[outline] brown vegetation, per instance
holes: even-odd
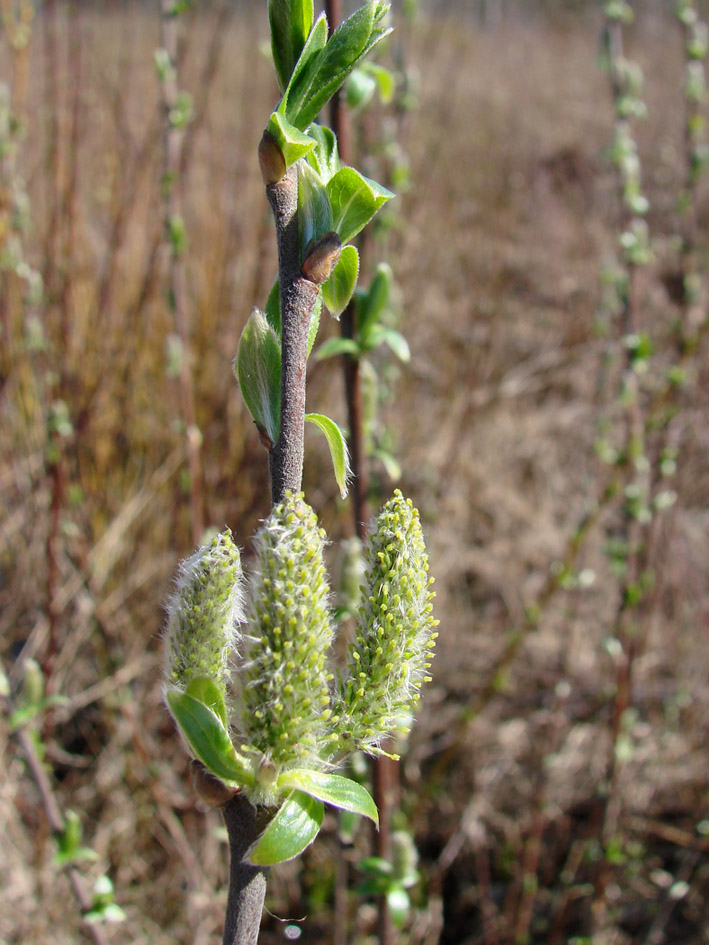
[[[441,629],[433,677],[402,768],[402,804],[422,854],[418,913],[405,941],[451,945],[567,941],[591,934],[602,783],[609,751],[616,649],[605,644],[617,609],[618,583],[602,550],[618,510],[599,513],[579,549],[566,590],[549,578],[599,491],[603,467],[593,452],[599,416],[614,418],[614,393],[598,383],[607,342],[595,333],[602,263],[615,254],[617,212],[612,168],[604,155],[614,119],[607,80],[596,66],[598,23],[591,15],[554,28],[542,21],[484,31],[444,16],[419,21],[409,56],[421,71],[420,108],[410,119],[408,143],[414,186],[398,208],[406,224],[385,237],[402,293],[403,323],[413,354],[385,411],[404,473],[401,488],[419,504],[429,541]],[[86,878],[108,872],[128,919],[105,932],[110,942],[207,943],[218,939],[226,895],[226,846],[218,815],[197,811],[186,760],[160,699],[162,605],[178,558],[191,551],[190,494],[178,391],[165,366],[172,325],[162,233],[160,89],[152,58],[160,37],[157,7],[112,5],[106,12],[48,5],[34,23],[19,166],[28,186],[34,227],[24,235],[25,253],[46,278],[46,298],[35,314],[21,303],[21,285],[5,271],[0,276],[0,635],[2,660],[15,691],[23,658],[33,656],[47,669],[50,690],[67,700],[47,712],[47,761],[60,807],[80,812],[86,841],[100,856]],[[630,713],[626,713],[618,787],[620,846],[607,892],[611,918],[603,942],[701,943],[709,936],[709,837],[707,833],[709,701],[709,373],[705,340],[688,364],[688,394],[680,400],[678,502],[658,544],[652,605],[644,614]],[[187,128],[181,189],[189,246],[184,262],[207,524],[231,527],[244,548],[269,503],[264,453],[229,367],[251,306],[264,303],[275,273],[264,270],[273,236],[256,157],[264,117],[277,94],[257,41],[267,39],[262,9],[221,14],[216,5],[189,18],[179,83],[194,92],[196,120]],[[638,130],[656,259],[642,276],[643,319],[656,341],[658,373],[667,365],[678,302],[663,286],[676,270],[677,199],[682,179],[681,34],[669,15],[636,25],[629,50],[646,65],[649,120]],[[36,789],[3,716],[0,786],[0,941],[25,944],[80,941],[79,918],[66,881],[52,865],[54,847]],[[303,941],[330,941],[335,844],[322,838],[301,861],[275,869],[267,905],[278,917],[306,919]],[[308,435],[305,490],[334,537],[348,529],[323,447]],[[313,369],[309,403],[342,417],[338,366],[326,362]],[[706,272],[709,206],[702,191],[698,207],[698,269]],[[72,435],[46,430],[56,400],[67,403]],[[265,917],[262,941],[283,942],[283,922]],[[43,348],[27,344],[35,315],[45,335]],[[362,937],[372,925],[366,907],[357,916]],[[392,490],[378,472],[373,487]],[[529,610],[542,595],[541,617]]]

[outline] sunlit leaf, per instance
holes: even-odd
[[[297,162],[301,158],[307,155],[315,146],[315,141],[289,122],[285,116],[276,111],[271,114],[267,127],[268,131],[279,147],[285,161],[286,168]]]
[[[342,85],[354,67],[390,30],[379,25],[389,5],[375,2],[366,4],[341,23],[325,46],[315,55],[308,55],[307,63],[297,64],[283,98],[280,108],[294,126],[304,129],[314,121],[323,107]],[[305,57],[308,47],[307,43],[301,58]],[[317,23],[312,33],[319,27]]]
[[[364,786],[349,778],[326,772],[309,769],[295,769],[284,772],[278,779],[278,787],[284,789],[293,788],[304,792],[332,806],[367,817],[378,826],[379,820],[376,804]]]
[[[333,212],[333,228],[339,235],[343,244],[349,242],[370,220],[383,205],[395,195],[374,181],[365,177],[352,167],[343,167],[328,181],[327,188]]]
[[[331,455],[337,484],[343,499],[347,496],[347,482],[351,472],[348,453],[345,438],[338,425],[332,420],[324,415],[316,413],[305,414],[305,420],[314,423],[324,433],[327,440]]]
[[[405,363],[411,360],[410,350],[407,341],[401,333],[393,329],[378,325],[369,332],[366,348],[373,348],[385,343],[401,361]]]
[[[199,677],[190,681],[185,690],[188,694],[197,699],[213,711],[218,717],[226,727],[227,719],[226,707],[221,689],[211,678],[205,677]]]
[[[241,785],[252,783],[253,777],[247,763],[237,755],[227,731],[218,716],[199,700],[188,694],[175,689],[169,689],[164,696],[171,714],[190,749],[209,771],[224,781]]]
[[[354,246],[349,245],[342,248],[339,260],[329,279],[323,284],[323,301],[333,316],[338,319],[349,303],[351,299],[355,289],[359,272],[359,253]]]
[[[358,297],[357,316],[358,330],[361,338],[365,339],[368,333],[375,324],[381,320],[383,313],[389,308],[394,282],[394,277],[390,265],[384,262],[378,265],[375,275],[367,292]]]
[[[274,64],[281,92],[287,85],[296,63],[300,56],[313,24],[314,15],[313,0],[269,0],[269,17],[271,32],[271,42]]]
[[[252,864],[258,866],[267,866],[293,859],[312,843],[320,829],[324,810],[322,802],[309,795],[294,791],[281,807],[260,836],[247,852],[245,859]]]
[[[307,161],[319,174],[325,184],[340,168],[336,137],[333,131],[325,126],[313,123],[308,130],[308,135],[315,140],[317,146],[307,153]]]
[[[360,348],[358,344],[355,340],[348,338],[335,337],[327,340],[319,347],[316,353],[316,360],[320,361],[330,357],[348,354],[354,357],[358,357],[360,353]]]
[[[318,173],[310,164],[304,162],[299,167],[298,188],[298,220],[301,261],[303,261],[305,252],[312,241],[316,241],[333,230],[333,214],[328,193],[324,184]]]
[[[280,385],[281,363],[280,340],[262,312],[255,308],[242,333],[235,363],[235,371],[245,403],[255,422],[274,444],[278,438],[280,419]]]
[[[335,481],[343,499],[347,496],[347,482],[351,475],[350,460],[344,435],[342,431],[335,422],[321,413],[306,413],[305,419],[319,427],[325,435],[332,460],[332,465],[335,472]]]

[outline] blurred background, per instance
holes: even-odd
[[[398,192],[362,249],[364,286],[381,260],[391,264],[396,284],[386,315],[408,341],[412,359],[402,364],[382,347],[371,358],[379,385],[369,387],[370,493],[375,508],[398,486],[420,508],[436,582],[439,636],[432,677],[403,757],[394,826],[414,839],[420,859],[397,942],[453,945],[542,942],[709,943],[709,367],[706,338],[709,195],[698,168],[704,102],[687,103],[687,37],[670,0],[637,2],[635,21],[623,27],[625,54],[644,69],[646,120],[629,119],[642,172],[650,248],[641,260],[618,241],[631,222],[613,143],[620,110],[604,60],[604,3],[566,0],[394,0],[395,35],[377,58],[395,77],[394,95],[355,110],[350,119],[356,166]],[[253,305],[263,306],[276,273],[272,226],[255,153],[277,93],[269,58],[266,3],[193,2],[179,17],[176,98],[154,53],[165,45],[158,3],[3,0],[0,70],[0,636],[4,709],[0,722],[0,940],[8,945],[88,941],[28,754],[33,748],[63,818],[78,814],[86,857],[68,844],[107,942],[206,943],[220,941],[226,897],[227,849],[219,815],[197,809],[186,758],[161,701],[161,630],[175,566],[206,530],[231,526],[248,565],[251,535],[270,507],[266,458],[231,371],[239,336]],[[375,900],[357,889],[371,838],[363,826],[343,845],[330,815],[320,839],[301,859],[272,870],[262,942],[376,942]],[[308,430],[304,489],[331,537],[332,574],[339,573],[339,542],[351,533],[351,509],[339,498],[325,442]],[[346,424],[341,365],[336,358],[311,363],[308,406]],[[639,421],[645,437],[643,513],[633,512],[637,479],[627,472]],[[323,318],[319,341],[337,335],[336,322]],[[179,150],[169,155],[170,129],[179,129]]]

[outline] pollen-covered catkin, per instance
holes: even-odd
[[[287,493],[283,501],[274,507],[255,538],[259,565],[251,583],[248,646],[242,680],[242,708],[241,729],[247,742],[278,767],[287,767],[318,758],[330,712],[330,698],[327,659],[333,633],[329,607],[329,590],[323,558],[325,532],[319,528],[315,513],[305,502],[302,494]]]
[[[428,573],[428,561],[418,512],[398,489],[378,516],[365,549],[365,579],[355,640],[351,647],[348,668],[340,686],[340,699],[335,711],[340,716],[338,724],[342,746],[376,746],[387,734],[410,728],[412,707],[418,702],[421,684],[426,681],[437,622],[432,617],[433,582]]]
[[[226,699],[230,672],[229,659],[239,640],[237,625],[243,621],[242,570],[239,551],[234,542],[230,530],[226,529],[179,566],[177,588],[168,603],[167,648],[167,665],[166,674],[168,684],[183,690],[196,678],[210,678],[218,685]]]

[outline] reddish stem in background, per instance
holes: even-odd
[[[368,467],[364,441],[364,430],[360,364],[357,358],[347,354],[342,357],[349,435],[349,443],[352,478],[351,486],[355,533],[361,541],[366,538],[370,516],[368,496]],[[372,764],[374,798],[379,812],[379,828],[374,840],[376,854],[387,861],[391,860],[391,811],[395,803],[398,783],[398,763],[389,758],[379,757]],[[330,106],[331,123],[337,137],[340,159],[345,164],[351,163],[351,137],[347,111],[343,102],[344,88],[333,97]],[[395,933],[386,897],[381,895],[378,900],[378,933],[380,945],[393,945]],[[341,336],[352,339],[356,337],[356,306],[351,302],[343,314],[341,321]],[[325,0],[325,10],[328,20],[330,36],[342,20],[342,0]]]

